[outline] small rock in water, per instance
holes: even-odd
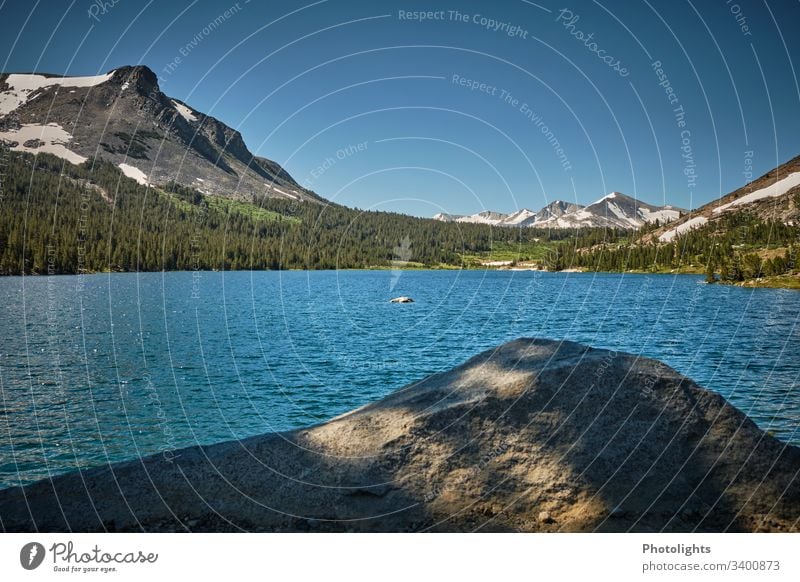
[[[401,297],[394,298],[390,300],[390,302],[395,303],[411,303],[415,301],[411,298],[406,296],[399,296]]]

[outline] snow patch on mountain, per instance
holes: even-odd
[[[671,242],[678,235],[700,227],[707,223],[708,219],[703,216],[697,216],[664,233],[658,237],[660,242]]]
[[[629,218],[622,209],[612,202],[608,202],[607,206],[612,212],[616,217],[622,220],[628,220]],[[610,198],[605,199],[610,201]]]
[[[273,185],[271,188],[271,190],[291,199],[298,200],[299,198],[297,195],[286,192],[278,188]]]
[[[668,205],[656,210],[652,210],[642,207],[640,211],[645,221],[649,223],[653,223],[657,220],[662,224],[676,220],[680,217],[681,211],[671,206]]]
[[[90,87],[98,85],[107,81],[113,76],[113,72],[104,75],[80,77],[47,77],[35,74],[9,74],[5,81],[8,88],[0,93],[0,116],[5,115],[12,112],[22,105],[30,98],[32,93],[46,87],[58,85],[64,87]]]
[[[33,124],[24,124],[19,128],[0,133],[0,140],[12,144],[10,150],[31,153],[47,153],[51,154],[75,164],[86,162],[86,158],[70,150],[66,146],[72,139],[72,135],[55,122],[47,125]]]
[[[717,214],[736,206],[739,206],[755,202],[762,199],[781,196],[796,186],[800,185],[800,172],[795,172],[766,187],[745,195],[731,202],[718,207],[713,210],[713,213]]]
[[[191,122],[197,122],[198,119],[193,110],[187,106],[181,103],[174,100],[170,100],[175,107],[178,112],[186,121]]]
[[[130,165],[126,163],[120,163],[118,167],[119,167],[126,176],[135,180],[142,185],[147,185],[148,183],[147,175],[140,169]]]

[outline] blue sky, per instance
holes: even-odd
[[[4,2],[0,8],[0,57],[6,72],[36,71],[72,75],[94,74],[127,64],[146,64],[159,75],[162,90],[240,130],[252,151],[282,163],[298,181],[324,196],[346,205],[430,216],[438,212],[471,213],[486,209],[509,212],[522,207],[536,209],[557,198],[586,204],[615,189],[649,202],[696,207],[739,186],[800,153],[800,94],[794,62],[800,54],[800,4],[792,2],[720,1],[567,2],[509,0],[495,3],[454,1],[360,2],[331,0],[316,2],[116,2]],[[422,22],[410,13],[433,12]]]

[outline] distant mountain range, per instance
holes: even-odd
[[[439,213],[432,218],[448,222],[488,224],[496,226],[550,228],[573,228],[606,227],[630,229],[637,229],[648,223],[668,223],[678,219],[687,211],[671,206],[654,206],[614,191],[588,206],[557,200],[552,202],[537,212],[525,208],[510,214],[486,211],[466,216]]]
[[[800,274],[794,274],[800,225],[800,155],[732,193],[689,213],[673,206],[654,206],[615,191],[586,206],[557,200],[535,212],[524,208],[508,214],[486,211],[470,216],[438,214],[435,221],[390,213],[367,213],[331,203],[299,185],[278,163],[252,154],[237,130],[160,91],[156,75],[145,66],[131,66],[88,77],[65,77],[42,74],[0,74],[0,151],[4,160],[3,203],[0,207],[0,274],[197,269],[371,268],[397,264],[398,257],[414,267],[503,267],[515,262],[522,268],[664,271],[706,272],[708,279],[735,281],[774,275],[784,284],[800,288]],[[542,232],[537,229],[594,228],[642,229],[632,237],[608,230],[588,233]],[[495,229],[488,237],[486,227],[517,227]]]
[[[667,224],[648,227],[623,238],[614,233],[599,241],[596,232],[561,243],[543,265],[550,270],[572,269],[594,271],[678,273],[704,274],[706,283],[724,283],[748,286],[800,289],[800,155],[728,194],[678,218]]]
[[[16,151],[50,153],[76,164],[95,158],[105,159],[118,166],[125,174],[141,183],[163,185],[172,182],[193,188],[203,193],[250,200],[256,195],[292,200],[321,201],[320,197],[299,185],[277,162],[251,154],[238,131],[176,99],[170,98],[160,90],[156,74],[146,66],[125,66],[99,76],[81,77],[65,77],[37,74],[0,74],[0,139]]]
[[[125,66],[97,76],[69,77],[45,74],[0,74],[0,140],[14,151],[33,153],[47,152],[76,165],[93,158],[109,161],[136,182],[163,187],[173,182],[209,195],[252,201],[258,196],[290,201],[327,202],[314,192],[300,186],[277,162],[251,154],[238,131],[160,90],[156,74],[146,66]],[[800,156],[726,196],[691,212],[671,206],[654,206],[615,191],[587,206],[557,200],[536,211],[524,208],[508,214],[488,210],[472,215],[437,214],[433,218],[439,221],[499,226],[565,229],[572,228],[608,227],[634,229],[658,221],[661,225],[652,236],[654,241],[669,242],[679,235],[741,209],[789,224],[797,221],[795,196],[800,192]]]

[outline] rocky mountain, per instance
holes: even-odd
[[[513,213],[506,214],[490,211],[485,211],[467,216],[442,213],[437,214],[432,218],[439,221],[478,224],[487,224],[495,226],[532,226],[536,218],[536,213],[527,209],[521,209]]]
[[[536,219],[537,214],[531,210],[523,208],[509,215],[502,219],[501,224],[505,226],[532,226]]]
[[[662,223],[676,220],[683,211],[672,206],[654,206],[635,199],[618,192],[612,192],[599,200],[585,207],[543,220],[535,226],[546,228],[612,227],[623,228],[639,228],[647,223],[652,223],[657,220]]]
[[[671,242],[679,235],[738,212],[746,212],[764,220],[776,221],[791,225],[800,223],[800,157],[799,155],[740,188],[683,216],[675,222],[658,230],[653,234],[652,239],[661,242]]]
[[[543,228],[558,228],[613,227],[613,228],[636,229],[647,223],[652,223],[657,220],[661,223],[671,222],[678,219],[684,211],[672,206],[653,206],[617,192],[613,192],[588,206],[584,206],[559,200],[552,202],[537,212],[525,209],[508,214],[487,211],[467,216],[447,214],[437,214],[433,218],[440,221],[487,224],[495,226],[517,226]]]
[[[543,207],[536,215],[539,221],[544,221],[553,218],[558,218],[562,216],[576,212],[584,207],[578,204],[557,200],[556,200]]]
[[[243,440],[190,448],[54,477],[20,488],[0,489],[0,528],[7,532],[106,531],[322,531],[716,532],[797,531],[800,526],[800,450],[767,434],[721,396],[703,388],[662,363],[642,356],[592,348],[567,341],[520,339],[485,352],[450,371],[429,376],[364,407],[322,424],[283,433],[270,433]]]
[[[205,193],[250,200],[256,195],[295,200],[322,201],[316,194],[301,187],[278,163],[252,154],[237,131],[213,117],[203,114],[182,101],[168,97],[160,90],[156,74],[146,66],[125,66],[96,77],[64,77],[40,74],[0,74],[0,139],[17,151],[50,153],[76,164],[95,158],[110,160],[128,176],[142,183],[163,185],[173,181]]]

